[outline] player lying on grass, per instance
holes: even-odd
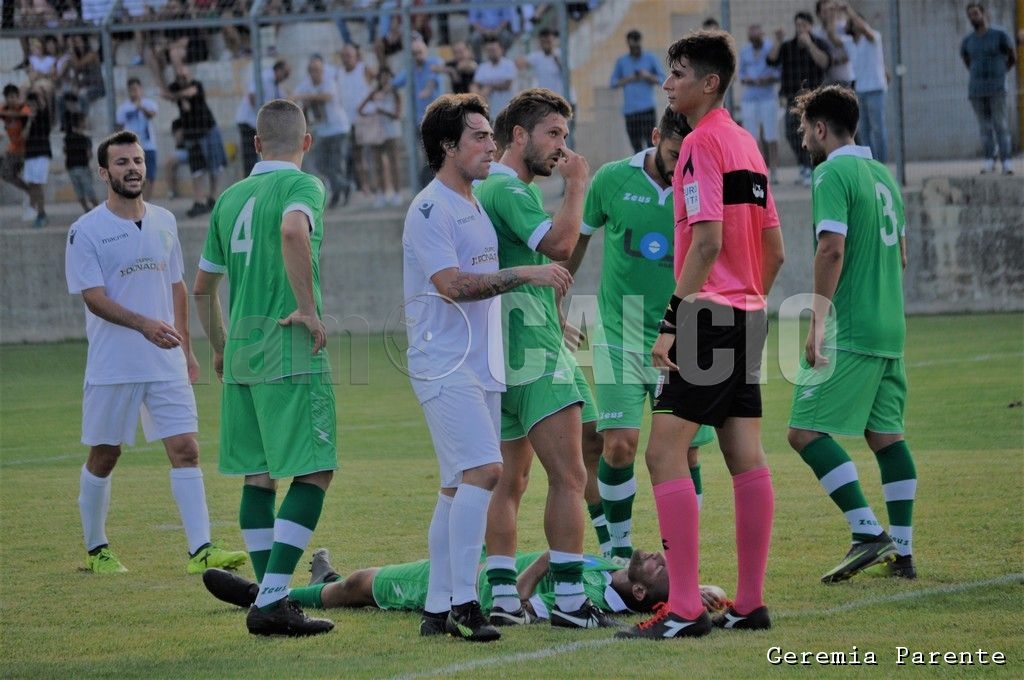
[[[360,569],[345,577],[338,574],[330,564],[327,550],[320,548],[313,553],[310,585],[291,589],[289,597],[303,606],[312,608],[371,607],[385,610],[422,611],[425,601],[429,570],[428,560]],[[650,612],[657,603],[667,600],[668,581],[663,554],[635,550],[626,568],[598,556],[584,556],[584,586],[586,594],[596,606],[606,611],[624,613]],[[519,552],[516,557],[518,576],[517,586],[522,603],[537,619],[547,619],[555,599],[554,584],[549,577],[547,552]],[[258,591],[258,585],[234,573],[218,569],[207,569],[203,576],[205,587],[218,599],[240,607],[249,607]],[[725,592],[717,586],[701,586],[701,594],[705,605],[711,612],[727,607]],[[481,572],[479,581],[482,610],[489,610],[492,598],[485,573]],[[440,618],[435,625],[433,619],[424,619],[422,634],[444,634],[444,619]]]

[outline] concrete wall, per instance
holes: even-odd
[[[909,261],[905,286],[909,312],[1024,311],[1024,184],[1014,177],[989,177],[927,179],[922,190],[906,193]],[[382,329],[388,316],[401,302],[401,238],[403,211],[394,210],[357,215],[329,214],[321,267],[325,314],[337,320],[337,327],[354,332]],[[51,341],[84,336],[81,299],[66,294],[63,263],[65,229],[53,227],[38,231],[8,226],[0,231],[0,250],[5,265],[0,269],[0,342]],[[775,310],[785,297],[810,290],[812,253],[809,198],[802,191],[781,189],[778,199],[788,257],[769,302]],[[179,226],[190,284],[206,232],[201,220],[189,220]],[[598,234],[577,277],[574,293],[595,293],[600,273],[601,242]],[[544,194],[557,201],[557,191],[550,187]]]

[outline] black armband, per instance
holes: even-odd
[[[676,324],[678,307],[682,302],[682,298],[672,294],[663,318],[663,320],[674,327]]]

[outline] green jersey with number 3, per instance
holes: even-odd
[[[330,371],[325,351],[311,354],[312,338],[304,325],[281,326],[278,322],[296,310],[297,305],[285,268],[282,252],[281,223],[286,212],[303,212],[309,219],[313,292],[318,313],[322,311],[319,275],[319,256],[323,233],[324,185],[317,177],[303,172],[289,162],[264,161],[258,164],[250,176],[227,189],[219,199],[213,211],[200,266],[204,270],[227,275],[230,285],[229,323],[224,358],[223,382],[246,384],[266,382],[290,376]]]
[[[816,239],[824,231],[845,235],[845,249],[842,269],[833,300],[836,312],[835,348],[876,356],[894,358],[903,357],[905,330],[902,259],[900,242],[905,234],[905,219],[903,199],[900,189],[886,166],[872,159],[869,148],[850,145],[836,150],[813,173],[812,205]]]

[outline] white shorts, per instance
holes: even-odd
[[[29,184],[46,185],[48,178],[48,169],[51,158],[44,156],[25,159],[22,175],[25,183]]]
[[[105,385],[84,384],[82,443],[88,446],[103,445],[133,445],[140,415],[146,440],[150,441],[198,431],[197,409],[193,390],[187,380]]]
[[[757,140],[761,135],[766,142],[778,141],[779,135],[778,131],[779,127],[780,107],[776,98],[771,100],[741,103],[741,111],[743,126]]]
[[[442,387],[440,393],[422,404],[439,464],[441,488],[455,488],[462,481],[462,473],[466,470],[502,461],[498,434],[500,428],[501,392],[485,391],[480,385],[456,385]]]

